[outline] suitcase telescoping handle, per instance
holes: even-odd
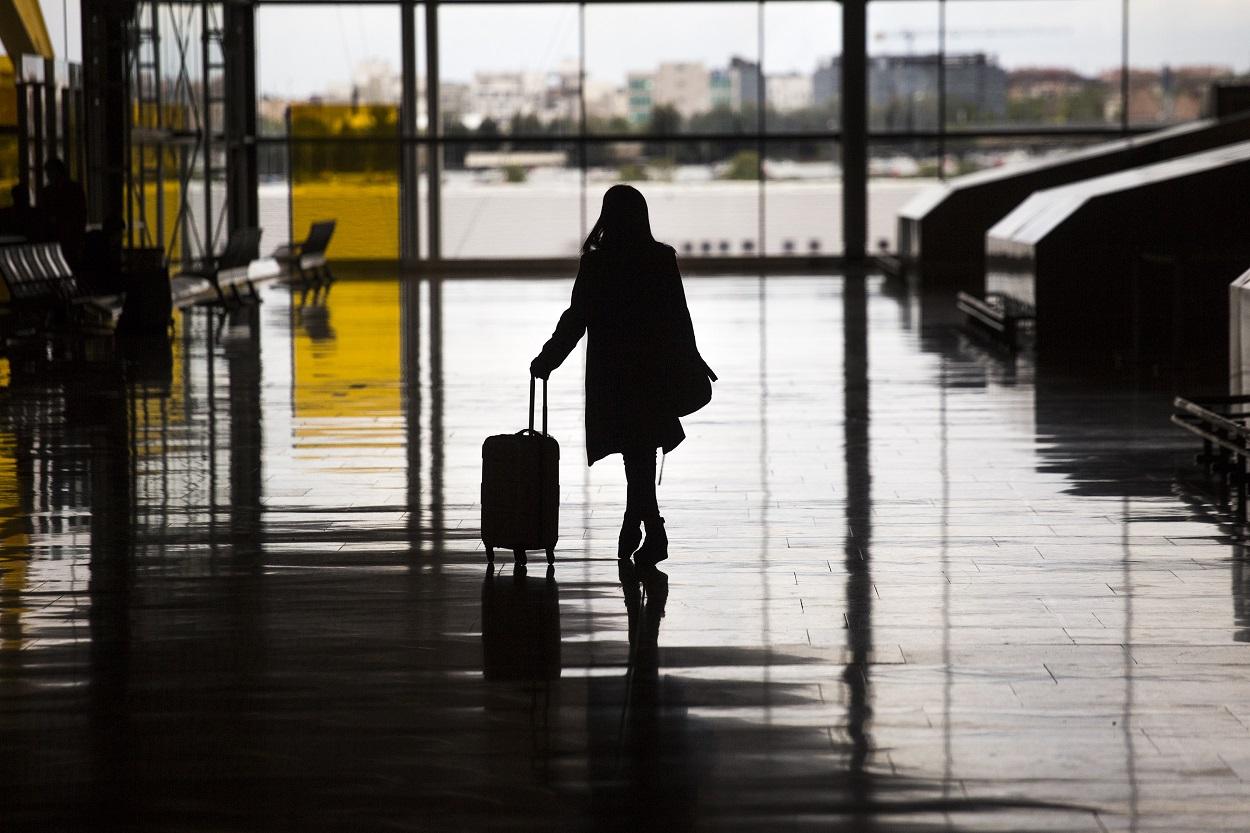
[[[531,375],[529,382],[529,431],[534,433],[535,397],[535,377]],[[548,413],[547,390],[547,380],[543,378],[542,383],[543,396],[542,397],[542,435],[548,435]]]

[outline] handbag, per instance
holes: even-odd
[[[716,375],[697,352],[692,351],[674,362],[670,375],[670,404],[675,415],[679,417],[691,414],[706,406],[712,398],[712,383],[718,379]]]

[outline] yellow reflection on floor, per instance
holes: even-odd
[[[170,334],[168,367],[132,383],[129,391],[130,427],[135,453],[142,458],[157,457],[167,453],[171,429],[186,426],[187,418],[183,333],[187,325],[186,315],[199,313],[181,312],[174,315]],[[164,345],[153,343],[148,349],[155,351],[164,349]]]
[[[294,410],[297,420],[296,437],[309,438],[340,432],[348,425],[366,431],[370,421],[401,416],[401,350],[399,282],[391,281],[341,281],[334,284],[327,303],[296,308],[292,316],[294,331]]]
[[[11,435],[0,432],[0,651],[19,650],[22,644],[21,617],[24,610],[21,606],[21,593],[25,589],[29,555],[25,521],[21,508],[17,468],[14,454],[15,442]],[[8,362],[2,360],[0,382],[7,386]]]

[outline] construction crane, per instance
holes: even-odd
[[[955,29],[929,28],[903,28],[891,30],[881,30],[874,33],[873,40],[880,41],[895,39],[901,39],[905,42],[908,56],[913,54],[915,41],[918,37],[928,37],[952,39],[974,37],[988,37],[992,38],[1021,36],[1030,37],[1060,35],[1067,35],[1071,33],[1071,27],[995,27],[991,28],[967,28]]]

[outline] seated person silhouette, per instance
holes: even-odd
[[[644,195],[629,185],[615,185],[605,193],[601,213],[585,242],[569,307],[561,316],[554,333],[531,363],[531,374],[544,379],[565,360],[585,332],[587,338],[585,431],[588,465],[616,452],[622,454],[627,482],[627,503],[618,540],[618,558],[654,565],[668,557],[668,540],[656,495],[656,449],[671,452],[686,436],[678,418],[703,406],[711,396],[710,381],[717,378],[699,354],[674,249],[653,239]]]
[[[69,266],[76,272],[80,271],[84,261],[87,216],[85,195],[81,185],[70,177],[68,168],[62,160],[54,157],[45,162],[44,171],[48,182],[38,196],[44,225],[43,236],[47,241],[60,243]]]
[[[11,205],[0,210],[0,234],[24,238],[28,240],[33,236],[38,225],[36,211],[31,207],[29,190],[25,185],[17,184],[10,189]]]

